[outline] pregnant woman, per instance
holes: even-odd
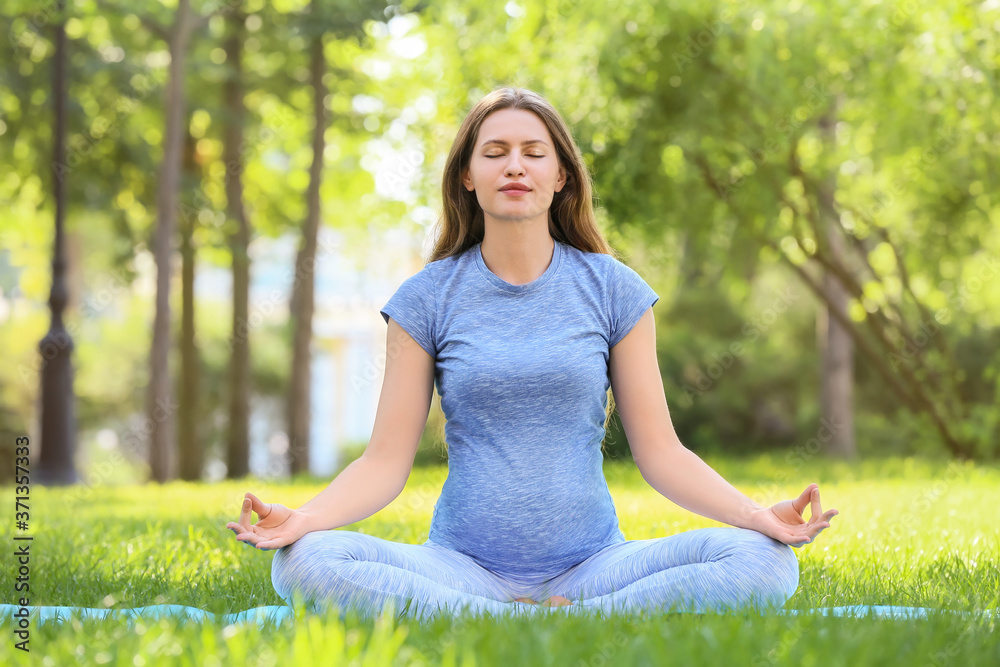
[[[812,542],[838,512],[821,508],[818,486],[810,483],[798,497],[763,508],[741,493],[680,442],[671,423],[656,356],[653,306],[659,297],[635,271],[617,259],[596,224],[589,173],[562,117],[542,96],[522,88],[500,88],[484,96],[467,115],[450,150],[443,178],[443,217],[432,255],[422,270],[405,281],[380,311],[387,324],[386,368],[372,436],[365,451],[312,500],[296,510],[246,494],[239,520],[228,524],[239,540],[263,550],[275,550],[271,581],[283,600],[375,616],[389,605],[424,619],[440,613],[536,613],[543,607],[610,612],[731,610],[782,605],[798,588],[798,561],[792,548]],[[625,539],[603,474],[601,445],[613,406],[618,409],[636,465],[652,488],[684,509],[726,524],[652,539]],[[362,520],[388,505],[405,489],[436,384],[445,416],[449,468],[424,544],[406,544],[339,528]]]

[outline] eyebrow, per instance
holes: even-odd
[[[495,144],[509,147],[510,143],[502,139],[490,139],[483,142],[479,147]],[[544,140],[538,139],[529,139],[521,142],[521,145],[537,144],[549,145]]]

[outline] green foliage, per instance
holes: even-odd
[[[879,358],[944,412],[946,428],[985,459],[1000,455],[997,392],[1000,233],[996,165],[1000,143],[995,84],[1000,14],[993,4],[956,7],[870,2],[747,3],[742,0],[596,3],[323,3],[246,1],[244,11],[244,195],[254,236],[273,237],[298,229],[305,215],[312,116],[308,72],[308,40],[322,30],[327,66],[327,175],[321,191],[325,222],[354,239],[374,228],[428,229],[440,211],[440,174],[458,124],[472,103],[496,85],[524,85],[545,94],[565,116],[593,174],[598,214],[608,236],[663,298],[656,308],[661,372],[676,429],[695,450],[758,451],[810,441],[819,427],[819,353],[815,342],[816,300],[792,267],[818,274],[825,241],[810,221],[823,210],[817,184],[829,188],[836,218],[855,254],[850,271],[861,291],[850,301],[851,320],[870,338],[870,323],[884,317],[890,332],[876,347]],[[70,43],[70,115],[67,165],[72,286],[77,297],[66,314],[76,342],[78,412],[82,429],[105,428],[142,409],[152,297],[133,282],[149,258],[162,146],[167,51],[153,24],[170,25],[176,4],[146,3],[117,12],[88,0],[68,3],[66,28]],[[52,243],[51,70],[54,6],[15,0],[0,19],[0,152],[7,168],[0,176],[0,288],[22,295],[14,312],[0,315],[0,346],[14,363],[0,366],[0,398],[6,427],[23,432],[35,420],[39,339],[45,333]],[[180,216],[197,221],[194,237],[201,266],[230,264],[222,142],[224,84],[235,71],[221,46],[234,4],[192,2],[196,14],[220,9],[193,37],[185,80],[198,169],[181,194]],[[892,392],[874,360],[857,351],[855,367],[856,434],[860,453],[913,453],[944,449],[940,426]],[[226,402],[227,318],[208,316],[200,306],[198,325],[205,385],[202,426],[210,441],[222,437]],[[284,392],[290,345],[279,324],[253,331],[253,392],[264,399]],[[433,412],[417,461],[441,459],[441,415]],[[788,288],[798,297],[766,330],[752,324]],[[627,456],[627,443],[616,421],[607,440],[609,456]],[[711,375],[737,342],[743,350],[716,378]],[[926,337],[911,345],[894,326],[900,322]],[[821,122],[829,112],[836,123],[830,138]]]

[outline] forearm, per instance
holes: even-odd
[[[360,521],[374,514],[386,506],[400,494],[408,476],[404,471],[388,468],[387,464],[376,459],[362,455],[342,470],[323,491],[297,509],[306,514],[311,531],[331,530]]]
[[[677,443],[644,462],[640,470],[644,479],[658,492],[676,504],[699,515],[737,527],[748,527],[747,521],[751,512],[763,508],[735,488],[692,451]]]

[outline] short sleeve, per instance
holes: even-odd
[[[610,322],[609,341],[609,348],[613,347],[627,335],[646,311],[660,299],[658,295],[635,270],[612,257],[609,265],[607,283],[607,310]]]
[[[436,299],[434,279],[426,265],[423,270],[406,279],[399,287],[380,312],[387,324],[390,316],[432,357],[436,358],[435,329]]]

